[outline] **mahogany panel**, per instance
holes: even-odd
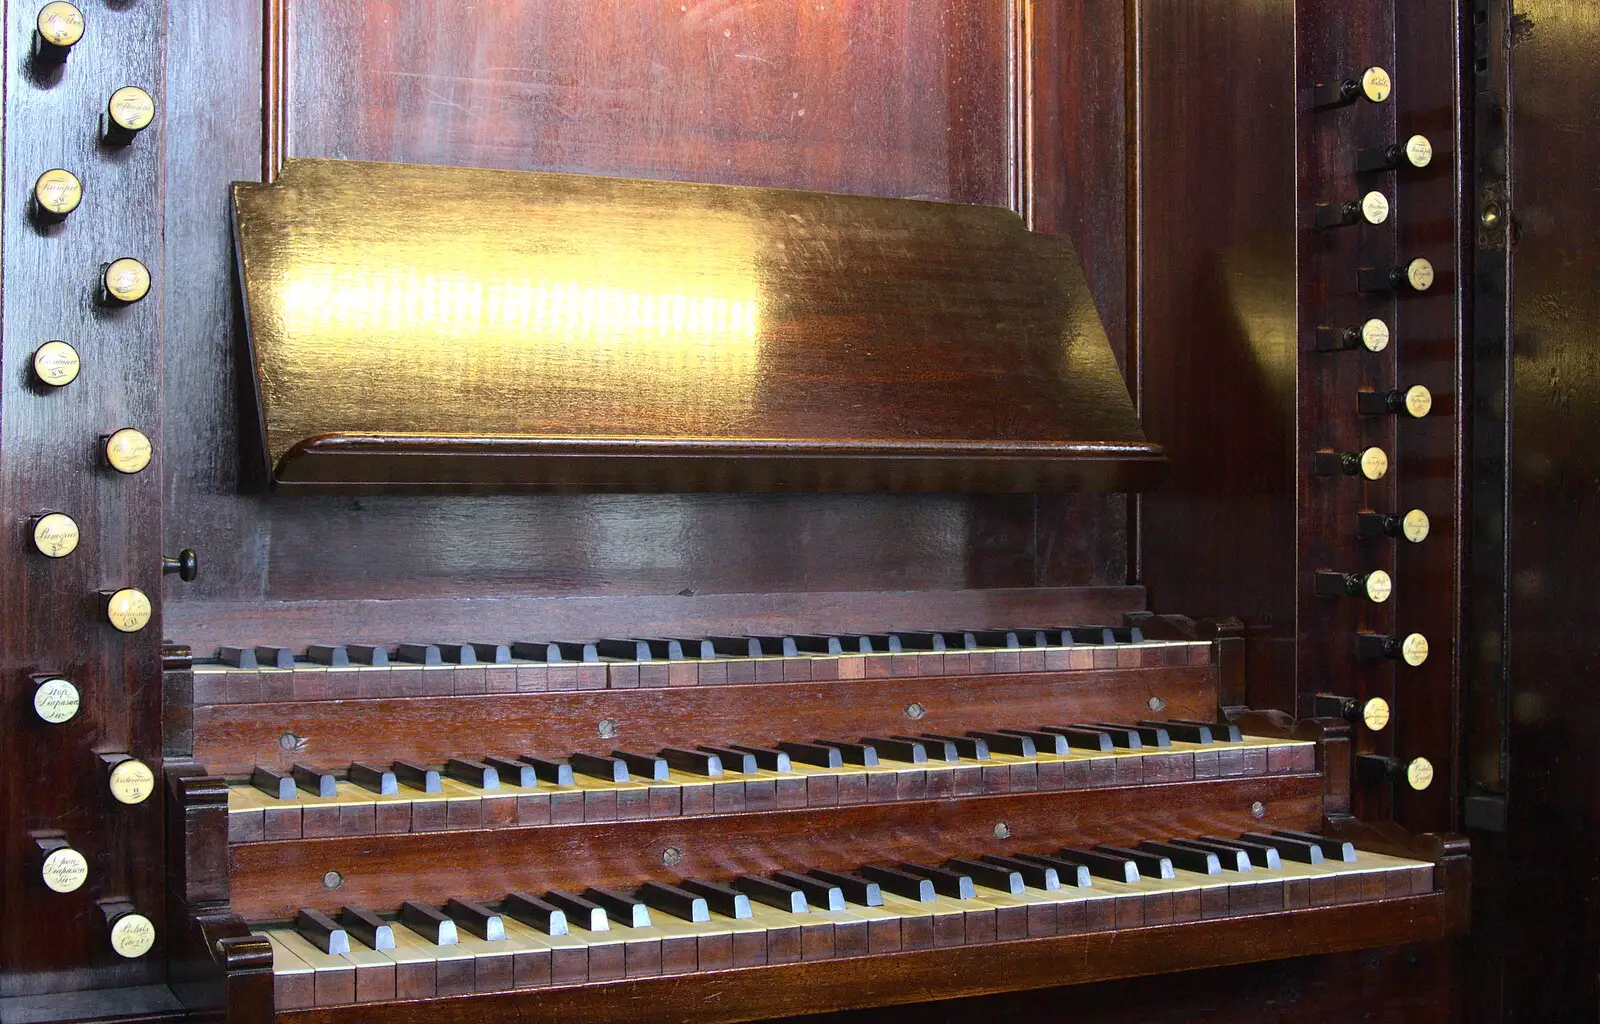
[[[375,1024],[438,1024],[442,1007],[483,1024],[626,1021],[654,1024],[692,1020],[712,1024],[840,1008],[887,1005],[1269,960],[1288,954],[1310,955],[1437,938],[1445,933],[1438,894],[1308,910],[980,946],[731,971],[594,986],[543,989],[535,993],[476,995],[447,1004],[428,1002],[367,1004],[354,1011],[329,1008],[283,1012],[278,1019],[297,1024],[331,1024],[357,1019]],[[944,1019],[936,1007],[918,1020]],[[1076,993],[1062,993],[1063,1001],[1076,1004]]]
[[[1134,204],[1136,277],[1131,302],[1138,370],[1137,395],[1147,437],[1166,446],[1175,472],[1167,488],[1140,498],[1139,569],[1156,607],[1198,615],[1231,615],[1245,620],[1249,642],[1251,706],[1294,711],[1292,646],[1295,610],[1295,396],[1296,392],[1294,75],[1295,29],[1293,5],[1197,0],[1188,3],[1138,2],[1129,46],[1137,58],[1132,132],[1137,148]]]
[[[405,600],[399,575],[410,561],[376,561],[363,567],[340,556],[355,542],[343,533],[328,536],[329,560],[340,570],[366,568],[371,589],[365,592],[338,577],[314,576],[313,544],[301,553],[305,561],[296,563],[312,597],[311,582],[325,579],[324,600],[174,602],[167,607],[167,631],[205,656],[224,646],[279,645],[299,651],[311,643],[354,642],[392,645],[405,642],[434,642],[446,635],[494,643],[515,639],[588,639],[605,636],[658,636],[770,635],[783,632],[857,631],[867,633],[916,628],[1008,628],[1023,623],[1120,624],[1125,613],[1144,609],[1144,591],[1137,587],[1101,587],[928,591],[910,587],[898,592],[826,593],[715,593],[697,596],[692,585],[674,596],[496,596],[488,587],[473,600],[423,596]],[[777,512],[759,525],[766,543],[741,558],[790,551]],[[479,558],[474,571],[489,575],[506,550],[526,550],[510,544],[475,553],[469,544],[459,546],[460,558]],[[609,572],[623,577],[631,563],[625,550],[612,557],[604,545],[596,545],[593,565],[605,563]],[[878,537],[894,537],[887,513],[874,523]],[[629,526],[620,516],[609,523],[616,536],[626,540]],[[446,571],[447,560],[422,560],[429,573]],[[821,570],[819,562],[802,555],[795,561]],[[472,574],[451,589],[485,577]],[[563,587],[581,593],[576,577]],[[710,555],[712,536],[700,539]],[[828,555],[839,555],[840,547],[829,544]],[[530,540],[540,532],[527,525]],[[692,559],[679,567],[692,572]],[[583,570],[572,565],[573,578]]]
[[[614,885],[689,877],[720,878],[787,868],[851,869],[868,862],[968,855],[986,851],[1050,852],[1064,845],[1215,833],[1236,834],[1261,828],[1316,829],[1321,821],[1320,778],[1311,774],[1091,791],[1000,796],[719,816],[711,818],[558,825],[490,830],[249,843],[233,847],[233,910],[251,921],[291,918],[301,906],[334,907],[351,902],[386,909],[409,899],[442,903],[451,897],[493,901],[514,890]],[[330,869],[343,877],[338,890],[330,893],[322,881]],[[995,838],[999,823],[1007,825],[1009,839]],[[1251,814],[1255,801],[1265,806],[1262,819]],[[671,867],[662,862],[668,850],[676,850]]]
[[[194,759],[212,774],[246,775],[257,765],[286,767],[297,761],[337,764],[366,760],[414,759],[439,763],[452,756],[649,746],[771,742],[815,735],[926,732],[1057,724],[1061,721],[1136,720],[1150,716],[1149,700],[1165,700],[1164,717],[1210,720],[1217,712],[1215,668],[1208,666],[966,677],[939,677],[692,687],[662,690],[609,690],[265,704],[225,704],[196,707]],[[920,705],[922,717],[911,719],[912,704]],[[602,721],[614,735],[601,738]]]
[[[564,0],[535,4],[499,0],[466,6],[447,0],[286,0],[288,57],[283,94],[288,154],[465,166],[557,170],[1005,205],[1007,196],[1009,4],[1001,0],[884,0],[829,4],[760,3],[749,0]]]
[[[966,1024],[975,1019],[1011,1024],[1054,1019],[1070,1004],[1072,1020],[1084,1024],[1259,1024],[1345,1024],[1356,1019],[1373,1024],[1448,1024],[1468,1000],[1450,989],[1454,959],[1450,942],[1428,942],[1403,946],[1212,969],[1015,993],[787,1019],[782,1024]]]
[[[1359,267],[1389,267],[1412,257],[1399,253],[1397,224],[1412,215],[1397,199],[1396,181],[1407,173],[1357,174],[1356,152],[1384,148],[1397,141],[1399,97],[1414,87],[1409,80],[1396,82],[1394,103],[1365,101],[1317,110],[1313,105],[1314,84],[1358,78],[1367,67],[1379,66],[1396,75],[1395,2],[1382,0],[1358,11],[1341,5],[1303,4],[1297,33],[1298,177],[1299,362],[1297,479],[1299,484],[1297,669],[1298,707],[1301,711],[1316,692],[1397,701],[1397,667],[1391,660],[1357,658],[1353,641],[1358,632],[1393,634],[1399,613],[1425,585],[1416,578],[1400,579],[1395,559],[1404,540],[1358,537],[1355,520],[1360,511],[1400,512],[1397,481],[1418,468],[1402,465],[1396,445],[1401,433],[1416,429],[1408,417],[1357,415],[1358,391],[1409,387],[1396,379],[1396,354],[1415,344],[1397,319],[1398,312],[1421,297],[1357,291]],[[1328,598],[1311,594],[1313,572],[1330,569],[1351,574],[1382,569],[1394,579],[1394,597],[1381,605],[1356,597]],[[1384,224],[1319,229],[1314,225],[1316,205],[1352,201],[1372,189],[1391,200],[1391,214]],[[1316,351],[1316,328],[1358,325],[1377,317],[1391,328],[1393,339],[1385,351]],[[1390,458],[1390,471],[1378,481],[1313,473],[1315,451],[1360,452],[1375,445]],[[1390,786],[1359,787],[1353,795],[1358,816],[1388,817]],[[1351,738],[1355,748],[1388,755],[1401,727],[1375,733],[1361,728]],[[1438,253],[1416,253],[1433,257],[1443,279],[1450,275]],[[1448,510],[1432,502],[1426,512],[1449,518]]]
[[[1600,914],[1592,859],[1584,854],[1600,841],[1600,791],[1588,783],[1600,766],[1600,740],[1591,726],[1600,712],[1600,692],[1594,685],[1593,639],[1600,625],[1593,584],[1600,561],[1600,458],[1600,352],[1594,336],[1600,305],[1595,279],[1600,260],[1600,197],[1592,187],[1595,139],[1600,139],[1600,109],[1591,102],[1600,79],[1600,22],[1594,5],[1580,0],[1538,0],[1490,8],[1509,27],[1509,48],[1493,57],[1510,61],[1509,152],[1486,154],[1490,174],[1495,160],[1509,170],[1510,339],[1507,591],[1509,694],[1506,864],[1498,880],[1510,910],[1498,931],[1506,959],[1506,1016],[1520,1020],[1577,1016],[1600,1004]]]
[[[63,991],[141,986],[163,976],[164,927],[149,955],[132,961],[114,954],[100,900],[127,901],[156,923],[163,911],[162,792],[133,807],[115,802],[98,755],[119,752],[141,758],[160,779],[162,704],[160,658],[162,421],[161,408],[163,238],[161,117],[126,147],[100,144],[98,119],[115,89],[135,84],[160,99],[164,82],[163,3],[152,2],[95,11],[68,66],[32,58],[38,6],[7,5],[4,24],[3,163],[0,413],[0,675],[7,713],[0,722],[0,759],[11,768],[0,783],[0,997],[35,997],[34,1006],[73,1001]],[[59,831],[88,860],[87,882],[73,894],[54,894],[41,883],[34,830]],[[63,221],[49,222],[34,215],[34,181],[52,167],[70,170],[84,185],[81,206]],[[98,299],[104,265],[125,256],[140,260],[150,272],[151,291],[136,304],[112,308]],[[70,722],[47,725],[32,709],[33,676],[47,672],[75,683],[82,701]],[[142,589],[155,606],[149,627],[128,635],[112,628],[96,595],[127,587]],[[152,460],[141,473],[123,476],[104,463],[100,438],[131,426],[152,441]],[[51,339],[72,344],[82,361],[78,378],[59,389],[41,384],[32,373],[33,352]],[[81,532],[77,549],[57,560],[35,551],[29,518],[51,512],[72,516]],[[94,1007],[97,996],[77,997],[77,1006]]]

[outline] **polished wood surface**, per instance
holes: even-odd
[[[161,186],[162,125],[158,122],[126,148],[101,146],[95,117],[116,89],[133,83],[154,90],[163,77],[165,5],[150,3],[98,17],[94,40],[78,44],[65,66],[32,61],[36,8],[8,7],[4,101],[3,328],[4,377],[0,382],[0,503],[7,527],[0,548],[0,673],[7,699],[0,744],[6,763],[22,766],[0,782],[0,842],[5,870],[0,917],[0,998],[38,996],[67,990],[144,985],[164,976],[163,801],[159,795],[134,807],[111,800],[97,754],[130,753],[160,772],[160,625],[130,635],[113,631],[98,606],[97,591],[130,587],[160,595],[163,312],[158,291],[131,307],[111,308],[97,301],[100,267],[123,256],[141,259],[160,289],[163,274]],[[33,830],[59,830],[88,859],[88,881],[73,894],[54,894],[40,884]],[[106,921],[96,901],[124,900],[158,923],[156,950],[139,960],[125,960],[111,951]],[[38,220],[28,201],[34,179],[50,168],[70,169],[86,184],[82,205],[59,224]],[[97,439],[125,426],[138,428],[158,444],[150,468],[132,477],[112,472],[97,460]],[[82,701],[75,717],[62,725],[48,725],[32,711],[32,674],[60,674],[75,683]],[[29,517],[56,510],[73,516],[83,534],[77,550],[63,560],[45,559],[30,544]],[[38,385],[30,372],[33,351],[53,338],[70,342],[84,361],[78,378],[61,389]]]
[[[278,484],[473,486],[574,490],[1134,490],[1153,480],[1161,452],[1145,442],[1070,245],[1028,232],[1013,214],[976,207],[646,181],[299,159],[290,161],[275,185],[235,185],[236,232],[267,455]]]
[[[940,832],[980,843],[1032,842],[1068,819],[1087,838],[1292,821],[1435,860],[1442,891],[1378,904],[962,950],[588,990],[384,1007],[394,1019],[608,1018],[733,1019],[857,1008],[881,1020],[1080,1018],[1086,1021],[1446,1020],[1499,1007],[1461,984],[1496,985],[1495,961],[1462,975],[1446,941],[1466,925],[1467,860],[1458,841],[1413,834],[1455,824],[1456,692],[1483,693],[1496,673],[1461,669],[1456,652],[1489,652],[1504,624],[1468,631],[1460,609],[1465,537],[1502,530],[1520,603],[1507,647],[1530,673],[1582,627],[1582,571],[1557,588],[1550,569],[1586,555],[1575,519],[1540,533],[1547,501],[1585,509],[1579,473],[1542,474],[1582,416],[1581,330],[1549,312],[1581,301],[1528,292],[1518,309],[1555,348],[1517,332],[1518,372],[1521,385],[1514,517],[1473,521],[1462,509],[1462,482],[1506,467],[1495,445],[1459,450],[1470,420],[1503,407],[1472,393],[1460,372],[1468,196],[1464,106],[1484,88],[1470,39],[1473,10],[1442,0],[1370,6],[865,0],[809,6],[730,0],[461,5],[330,0],[86,4],[86,37],[54,72],[30,60],[32,9],[12,4],[7,38],[0,502],[14,530],[0,630],[13,717],[0,721],[0,745],[23,768],[7,783],[1,1013],[111,1020],[273,1020],[270,946],[250,933],[265,909],[443,893],[460,862],[486,895],[542,857],[667,878],[657,845],[677,843],[691,868],[716,875],[775,848],[830,864],[895,848],[941,853]],[[263,470],[227,196],[231,182],[271,179],[289,158],[376,161],[783,189],[971,205],[1069,245],[1082,309],[1104,326],[1105,384],[1175,462],[1164,490],[1127,494],[897,494],[874,467],[847,483],[876,493],[678,494],[716,480],[652,462],[658,494],[284,494]],[[928,712],[913,728],[1000,724],[997,717],[1159,716],[1228,707],[1254,730],[1317,741],[1315,771],[858,805],[342,838],[228,842],[221,770],[408,750],[440,759],[535,743],[562,751],[735,731],[906,729],[913,700]],[[591,692],[342,700],[311,688],[220,703],[174,650],[161,686],[155,643],[171,638],[205,658],[224,645],[453,640],[1119,622],[1153,607],[1176,636],[1218,641],[1215,664],[1017,676],[934,677]],[[1581,910],[1583,819],[1556,796],[1581,750],[1581,655],[1518,703],[1514,751],[1538,782],[1481,880],[1494,935],[1536,929],[1568,990],[1593,987]],[[1551,182],[1581,163],[1588,121],[1564,107],[1588,68],[1573,7],[1552,1],[1520,11],[1522,161]],[[1384,227],[1313,235],[1311,203],[1349,197],[1351,146],[1414,131],[1435,139],[1433,167],[1375,177],[1396,207]],[[1580,189],[1546,189],[1518,228],[1541,245],[1518,272],[1572,289],[1589,212]],[[131,831],[104,827],[95,774],[71,771],[71,756],[133,745],[170,773]],[[1384,247],[1425,252],[1441,272],[1436,290],[1394,301],[1352,295],[1347,271]],[[159,621],[122,657],[92,625],[94,590],[130,579],[155,596]],[[1309,441],[1385,439],[1394,465],[1382,484],[1302,479]],[[92,860],[82,895],[41,899],[27,830],[63,824]],[[1312,605],[1305,577],[1370,561],[1393,572],[1398,596],[1382,608]],[[26,518],[58,498],[81,507],[87,546],[48,572],[24,555]],[[167,944],[147,965],[112,965],[96,900],[134,897]],[[1357,622],[1425,631],[1435,652],[1422,671],[1358,664],[1345,655]],[[1312,352],[1315,326],[1367,306],[1396,309],[1395,340],[1385,354]],[[28,715],[29,674],[63,667],[88,681],[82,722],[46,733]],[[93,113],[122,84],[151,88],[156,123],[125,150],[93,145]],[[1310,109],[1306,84],[1371,62],[1389,66],[1397,87],[1390,104]],[[148,256],[156,289],[141,305],[87,313],[96,267],[120,255]],[[1356,754],[1430,754],[1441,784],[1417,796],[1353,782]],[[155,440],[158,462],[135,478],[97,477],[88,462],[98,435],[131,424]],[[50,397],[27,387],[30,353],[73,320],[85,374]],[[26,209],[39,162],[83,171],[84,205],[45,231]],[[1434,417],[1402,423],[1357,418],[1352,389],[1416,384],[1441,397]],[[1319,692],[1391,698],[1396,720],[1383,735],[1304,716]],[[1351,513],[1426,508],[1437,532],[1421,547],[1352,537]],[[1530,953],[1506,988],[1553,1020],[1565,1010]],[[1024,402],[949,394],[938,415],[1005,425]],[[154,576],[160,556],[197,549],[202,575],[192,586]],[[969,465],[970,448],[940,467],[945,486],[996,486]],[[1508,778],[1493,744],[1461,753],[1491,784]],[[883,384],[880,405],[898,415],[930,396]],[[1511,717],[1510,689],[1489,693],[1486,735]],[[930,379],[945,368],[925,359],[870,380]],[[837,423],[808,393],[783,399]]]
[[[356,0],[290,0],[282,5],[287,50],[281,105],[289,156],[550,170],[1006,205],[1009,168],[1008,53],[1013,6],[997,0],[911,0],[825,5],[617,0],[529,5],[498,1],[464,9],[445,0],[372,4]]]

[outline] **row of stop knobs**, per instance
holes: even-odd
[[[95,206],[97,174],[115,180],[138,138],[154,122],[156,107],[150,91],[137,85],[109,82],[90,154],[103,158],[90,168],[68,164],[16,168],[34,182],[26,215],[41,238],[58,238],[73,230],[71,220],[86,205]],[[83,9],[66,0],[51,0],[37,11],[32,42],[22,67],[43,95],[75,76],[71,55],[82,45],[115,51],[118,31],[90,34]],[[38,402],[70,404],[97,374],[98,367],[80,351],[81,340],[67,335],[36,341],[30,365],[29,390]],[[93,882],[89,859],[58,829],[40,828],[29,833],[38,855],[37,867],[44,889],[56,894],[73,894]],[[134,255],[112,252],[98,265],[94,302],[105,317],[145,300],[153,287],[148,264]],[[147,955],[157,942],[153,915],[134,906],[130,896],[110,890],[97,899],[111,949],[129,959]],[[27,541],[46,567],[64,564],[78,554],[84,536],[77,508],[46,508],[31,513]],[[114,478],[137,476],[151,465],[154,451],[149,436],[134,425],[110,424],[94,443],[94,462]],[[148,763],[128,751],[97,755],[100,782],[112,805],[119,808],[145,803],[155,792],[155,773]],[[32,674],[33,711],[45,728],[57,728],[79,717],[85,695],[69,672],[44,671]],[[150,597],[137,587],[115,586],[99,592],[103,622],[118,634],[138,633],[148,626],[154,614]],[[168,560],[168,570],[192,579],[195,570],[192,553]],[[126,17],[108,7],[95,17]],[[122,381],[101,379],[102,386],[121,387]],[[140,157],[155,160],[154,151]]]
[[[1317,204],[1308,221],[1318,233],[1348,228],[1367,230],[1389,223],[1394,203],[1374,176],[1393,171],[1398,176],[1420,173],[1434,161],[1432,141],[1421,135],[1412,135],[1390,146],[1357,152],[1354,173],[1368,185],[1358,196]],[[1418,256],[1393,266],[1358,266],[1354,282],[1358,295],[1403,297],[1427,292],[1435,286],[1436,274],[1431,261]],[[1315,83],[1311,105],[1322,110],[1384,104],[1391,100],[1395,84],[1386,69],[1370,66],[1362,74]],[[1313,573],[1312,592],[1319,598],[1354,598],[1375,604],[1389,602],[1395,590],[1394,579],[1383,569],[1349,572],[1325,569]],[[1434,412],[1434,395],[1423,385],[1356,392],[1353,412],[1361,417],[1396,416],[1402,421],[1423,419]],[[1390,458],[1382,448],[1375,446],[1356,451],[1321,450],[1312,454],[1311,470],[1317,477],[1381,482],[1390,472]],[[1313,346],[1318,353],[1362,352],[1383,353],[1392,341],[1392,329],[1382,317],[1346,326],[1335,323],[1317,327]],[[1388,659],[1412,668],[1421,667],[1429,657],[1429,641],[1421,633],[1393,634],[1358,632],[1352,650],[1357,659]],[[1425,543],[1432,524],[1422,508],[1401,512],[1359,512],[1356,534],[1364,540],[1390,538],[1409,544]],[[1359,755],[1356,762],[1357,775],[1367,782],[1401,782],[1418,791],[1433,783],[1433,766],[1424,756],[1403,760],[1377,755]],[[1358,699],[1326,694],[1315,697],[1314,714],[1323,717],[1341,717],[1373,732],[1383,731],[1390,722],[1391,708],[1383,696]]]

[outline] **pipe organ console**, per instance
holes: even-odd
[[[1459,818],[1470,382],[1464,337],[1474,231],[1460,197],[1472,170],[1460,55],[1474,25],[1448,0],[1277,5],[862,0],[837,4],[316,0],[10,0],[6,32],[0,436],[0,668],[4,681],[0,1022],[744,1021],[838,1012],[843,1019],[997,1019],[1081,1004],[1083,1020],[1198,1020],[1200,996],[1231,1020],[1281,1020],[1275,985],[1294,988],[1303,1020],[1355,1020],[1354,992],[1378,993],[1377,1019],[1453,1020],[1472,880]]]

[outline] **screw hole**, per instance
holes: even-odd
[[[996,824],[993,829],[994,838],[1003,840],[1011,838],[1012,833],[1008,823],[1002,821]]]
[[[1256,819],[1260,819],[1264,817],[1266,812],[1266,808],[1263,802],[1256,801],[1251,804],[1250,811],[1251,815]]]
[[[344,880],[342,875],[336,871],[329,871],[323,876],[322,883],[326,889],[333,890],[340,888]]]
[[[667,847],[663,852],[661,858],[663,864],[670,867],[680,864],[684,858],[684,854],[681,848],[673,847]]]
[[[926,709],[924,705],[919,702],[913,702],[906,707],[905,713],[908,718],[914,720],[921,720],[926,714]]]
[[[280,748],[286,751],[300,751],[305,749],[306,741],[301,737],[291,732],[286,732],[280,736],[279,741]]]
[[[1166,702],[1161,698],[1152,696],[1148,701],[1148,706],[1151,711],[1158,712],[1164,710],[1166,706]]]
[[[619,733],[619,724],[617,720],[608,718],[601,720],[598,724],[598,733],[600,738],[609,739],[616,738]]]

